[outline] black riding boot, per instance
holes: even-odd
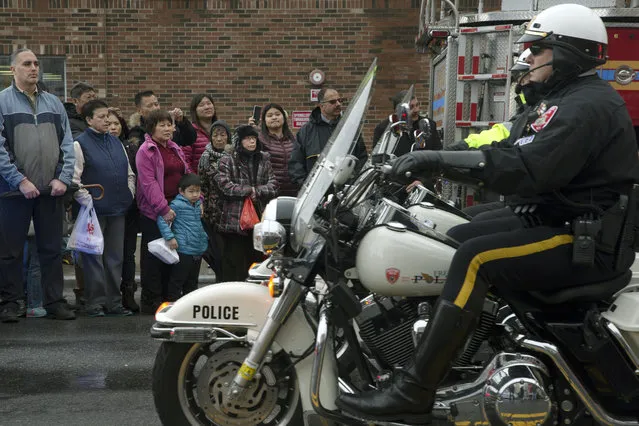
[[[140,308],[136,302],[134,296],[138,285],[134,282],[124,282],[124,280],[121,284],[122,304],[124,307],[134,312],[139,312]]]
[[[360,394],[341,394],[336,401],[337,406],[344,411],[360,418],[381,421],[394,421],[412,423],[423,423],[429,420],[437,386],[446,374],[456,354],[466,341],[470,331],[475,324],[476,314],[460,308],[449,301],[439,299],[430,321],[417,347],[413,364],[405,369],[398,369],[394,374],[392,385],[383,390],[370,391]]]

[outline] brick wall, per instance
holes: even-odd
[[[374,125],[388,114],[391,108],[388,97],[414,83],[425,110],[428,93],[428,57],[415,51],[414,42],[418,26],[419,0],[73,0],[0,0],[0,53],[7,55],[17,47],[27,46],[37,54],[67,56],[67,87],[80,80],[88,81],[95,85],[102,97],[128,114],[134,112],[133,97],[137,91],[148,89],[156,91],[164,108],[178,106],[186,111],[193,93],[208,92],[214,96],[219,116],[234,125],[246,120],[254,104],[263,104],[269,101],[281,103],[288,111],[313,109],[308,94],[312,86],[308,81],[309,72],[317,67],[327,75],[324,85],[337,88],[343,96],[351,97],[373,58],[377,56],[379,67],[375,93],[369,111],[364,136],[369,143]]]

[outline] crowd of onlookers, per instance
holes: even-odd
[[[95,88],[87,83],[76,83],[70,91],[71,102],[63,104],[37,81],[39,67],[35,53],[23,48],[12,55],[13,85],[0,93],[0,320],[13,323],[20,316],[72,319],[80,308],[89,316],[126,316],[138,311],[153,314],[163,301],[172,301],[197,288],[202,258],[214,270],[217,282],[245,280],[250,264],[263,258],[253,247],[251,231],[239,225],[244,201],[250,199],[258,214],[277,195],[295,196],[338,123],[346,100],[335,89],[322,89],[308,123],[294,135],[289,127],[286,109],[277,103],[265,104],[257,121],[253,118],[233,129],[219,117],[214,99],[206,93],[192,96],[188,117],[180,108],[164,109],[153,91],[142,91],[134,97],[136,112],[126,121],[119,108],[97,99]],[[102,255],[79,253],[64,256],[64,262],[75,264],[76,290],[75,306],[62,298],[64,238],[72,222],[81,206],[93,207],[105,241]],[[148,243],[161,238],[180,255],[178,264],[167,264],[148,251]],[[136,304],[136,250],[139,232],[141,236],[139,257],[141,290],[140,305]],[[368,155],[361,136],[354,154],[362,160]],[[101,199],[97,188],[78,189],[81,184],[100,184],[105,190]],[[415,98],[411,102],[412,114],[419,115],[419,104]],[[393,100],[395,106],[405,94],[401,92]]]

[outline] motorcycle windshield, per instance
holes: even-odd
[[[354,151],[360,132],[363,118],[371,98],[373,85],[377,69],[377,62],[375,58],[360,84],[355,95],[346,110],[300,190],[292,216],[291,239],[292,248],[298,252],[311,246],[315,240],[316,234],[312,231],[313,225],[313,217],[319,203],[325,196],[330,187],[343,159]]]

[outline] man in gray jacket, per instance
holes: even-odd
[[[16,197],[0,198],[0,315],[0,322],[18,322],[18,301],[24,295],[22,269],[23,249],[30,222],[33,218],[41,267],[44,290],[44,306],[50,317],[58,319],[74,319],[76,315],[67,308],[63,298],[63,276],[60,245],[62,234],[63,202],[62,198],[72,181],[75,157],[69,121],[63,105],[57,97],[37,89],[39,65],[36,55],[29,49],[19,49],[11,55],[11,70],[15,78],[11,86],[0,92],[0,194],[18,190],[23,194]]]

